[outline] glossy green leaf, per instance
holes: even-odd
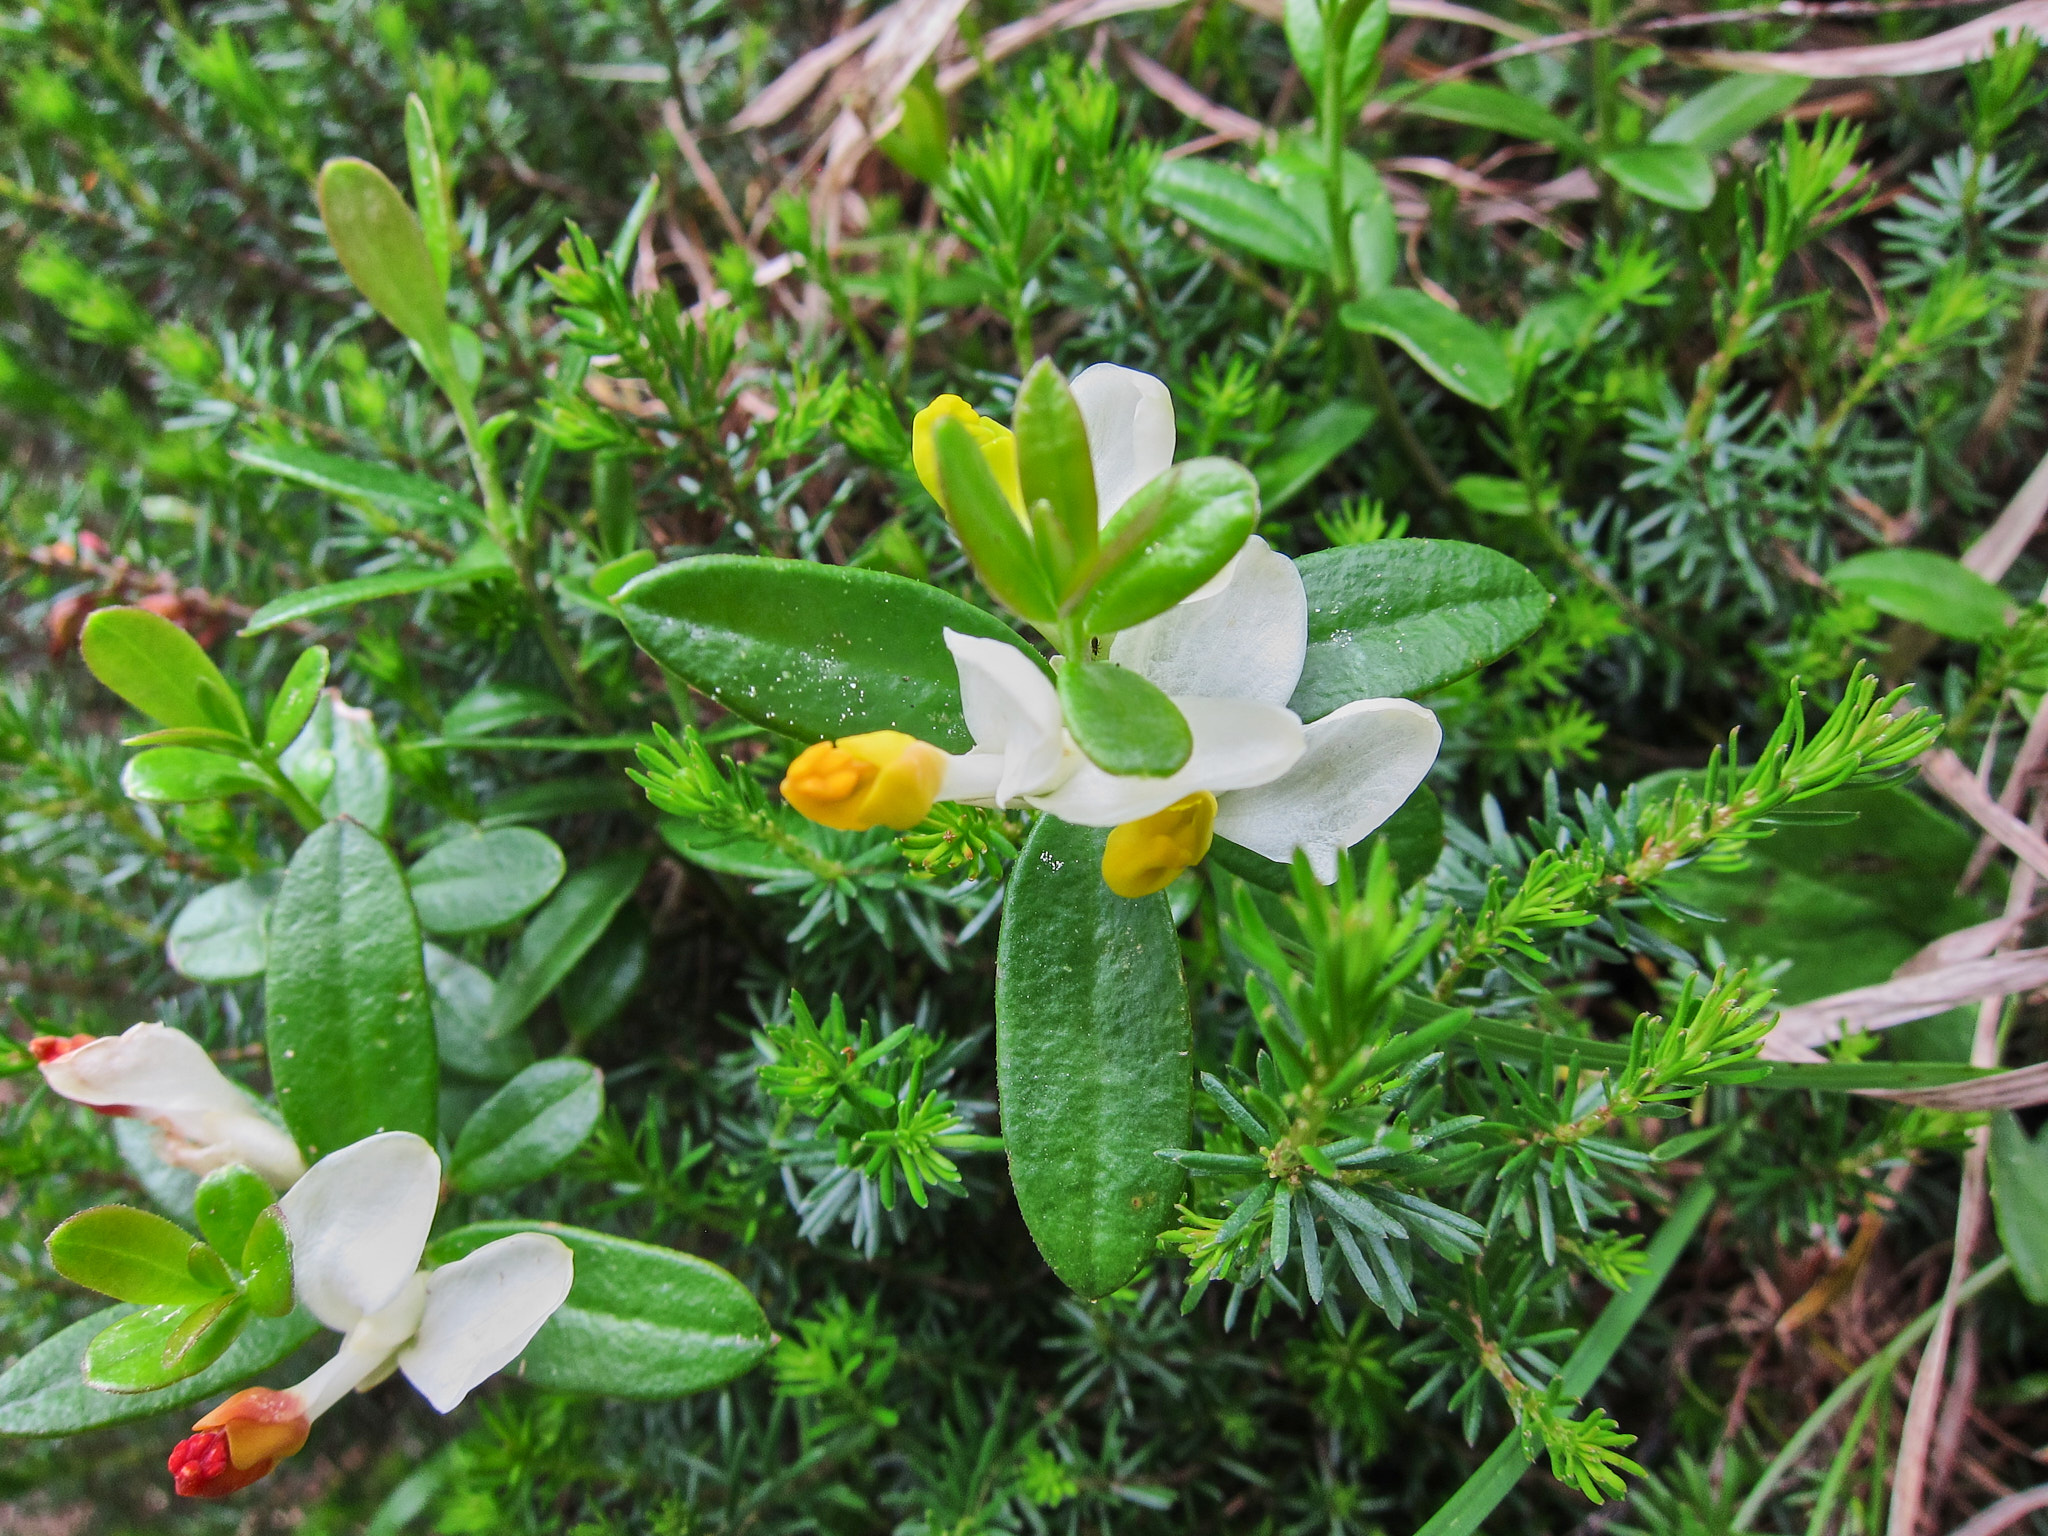
[[[194,1214],[204,1238],[220,1254],[239,1263],[257,1219],[277,1198],[266,1181],[245,1165],[231,1164],[208,1173],[200,1182],[194,1201]]]
[[[1365,436],[1377,416],[1373,408],[1351,400],[1333,400],[1285,427],[1254,468],[1262,511],[1271,514],[1311,485],[1321,473]]]
[[[343,499],[361,500],[394,515],[402,523],[412,527],[424,518],[453,519],[481,529],[487,520],[481,507],[438,481],[377,462],[354,459],[293,443],[247,440],[230,451],[235,461]]]
[[[1403,111],[1439,120],[1487,129],[1513,138],[1548,144],[1570,158],[1583,158],[1587,150],[1586,139],[1568,124],[1526,95],[1468,80],[1456,80],[1437,85],[1402,103]]]
[[[124,766],[121,779],[122,791],[131,799],[146,803],[182,803],[218,799],[249,792],[269,792],[272,783],[256,766],[211,751],[188,747],[158,747],[141,752]]]
[[[462,934],[500,927],[533,909],[558,886],[567,867],[563,854],[551,838],[531,828],[506,828],[456,837],[438,845],[408,870],[407,877],[421,929],[432,934]]]
[[[1319,103],[1326,73],[1328,42],[1320,0],[1286,0],[1283,13],[1284,29],[1294,61],[1312,100]],[[1343,91],[1346,112],[1356,111],[1362,103],[1388,26],[1389,8],[1384,0],[1369,5],[1353,28],[1347,52]]]
[[[1041,501],[1049,504],[1060,539],[1058,570],[1071,571],[1083,566],[1095,553],[1099,524],[1097,495],[1085,423],[1064,377],[1050,359],[1041,359],[1026,376],[1015,399],[1014,426],[1022,490],[1027,508]]]
[[[1147,187],[1149,198],[1197,230],[1227,245],[1300,272],[1324,273],[1331,264],[1327,243],[1279,194],[1235,169],[1216,162],[1190,157],[1160,161]]]
[[[1730,74],[1675,106],[1648,134],[1650,144],[1684,144],[1711,156],[1722,152],[1746,135],[1798,102],[1813,82],[1799,75]]]
[[[1000,601],[1027,619],[1042,622],[1052,618],[1057,603],[1030,534],[1001,490],[987,462],[963,423],[943,418],[935,424],[932,435],[939,476],[944,488],[946,517],[984,585]]]
[[[604,1109],[602,1073],[588,1062],[560,1057],[535,1063],[521,1072],[473,1113],[457,1138],[448,1175],[453,1186],[464,1193],[476,1194],[513,1189],[546,1175],[570,1157],[594,1128]]]
[[[1161,777],[1172,774],[1185,765],[1192,751],[1192,732],[1173,701],[1137,672],[1107,662],[1069,662],[1059,672],[1058,691],[1066,724],[1083,752],[1098,766],[1111,773]]]
[[[503,1082],[532,1062],[533,1052],[524,1034],[516,1030],[495,1038],[488,1034],[495,983],[487,973],[432,943],[424,945],[423,961],[432,997],[438,1051],[443,1068],[465,1078],[488,1083]]]
[[[281,768],[326,817],[345,816],[381,836],[389,827],[393,795],[392,771],[369,710],[343,704],[334,689],[322,694],[305,728],[278,761]]]
[[[72,1282],[118,1300],[147,1306],[182,1305],[209,1301],[221,1292],[194,1274],[190,1257],[196,1241],[189,1232],[163,1217],[131,1207],[110,1205],[88,1209],[66,1220],[53,1230],[45,1245],[54,1268]]]
[[[1989,1172],[2001,1245],[2012,1260],[2015,1276],[2029,1299],[2037,1305],[2048,1305],[2048,1138],[2031,1137],[2011,1111],[2001,1111],[1992,1116]]]
[[[643,850],[628,850],[614,854],[566,879],[546,905],[528,923],[495,988],[485,1028],[486,1036],[501,1037],[523,1024],[602,935],[620,908],[629,900],[648,867],[649,855]]]
[[[283,1317],[292,1310],[294,1298],[292,1257],[289,1237],[280,1207],[272,1205],[258,1213],[241,1254],[240,1265],[245,1277],[244,1296],[254,1311],[264,1317]]]
[[[583,1040],[612,1023],[635,994],[647,973],[651,944],[651,928],[644,910],[630,903],[619,911],[605,932],[563,980],[556,993],[564,1024],[575,1039]]]
[[[1091,635],[1104,635],[1133,626],[1169,609],[1208,582],[1237,554],[1257,524],[1260,508],[1257,481],[1242,465],[1220,458],[1199,458],[1173,466],[1134,493],[1102,530],[1096,569],[1070,601],[1075,616]]]
[[[444,368],[453,363],[444,289],[418,220],[382,170],[358,158],[328,160],[320,172],[316,188],[321,217],[341,264],[356,288],[395,329],[420,346],[429,360]]]
[[[1424,784],[1380,827],[1351,847],[1353,864],[1362,869],[1375,844],[1384,840],[1404,888],[1418,884],[1432,872],[1441,856],[1444,843],[1442,808],[1431,788]],[[1295,888],[1290,867],[1220,837],[1212,843],[1208,858],[1234,876],[1279,894],[1292,896]]]
[[[262,974],[266,961],[270,907],[283,876],[278,872],[267,872],[213,887],[188,902],[173,921],[167,939],[167,956],[174,969],[190,980],[217,983],[249,979]]]
[[[1037,658],[1002,620],[934,587],[886,573],[742,556],[711,556],[671,563],[631,583],[617,598],[626,627],[637,643],[671,672],[738,716],[806,743],[877,729],[899,729],[957,754],[973,745],[960,711],[957,670],[942,631],[1007,640]]]
[[[1882,613],[1918,624],[1948,638],[1975,641],[2003,631],[2014,603],[1998,587],[1953,558],[1929,550],[1890,548],[1864,552],[1837,563],[1825,573],[1829,584],[1848,596],[1860,598]]]
[[[1309,602],[1309,644],[1303,671],[1290,705],[1304,720],[1314,720],[1357,698],[1420,697],[1498,658],[1533,633],[1542,622],[1551,600],[1534,576],[1511,558],[1481,546],[1454,541],[1403,539],[1320,551],[1297,561]]]
[[[153,1306],[119,1319],[90,1341],[85,1357],[85,1381],[96,1391],[119,1394],[155,1392],[192,1376],[218,1360],[237,1339],[250,1317],[248,1306],[235,1294],[225,1294],[187,1306]]]
[[[138,711],[166,727],[210,728],[246,739],[250,728],[239,700],[204,649],[182,627],[149,610],[136,607],[106,607],[88,616],[80,637],[80,653],[94,677]]]
[[[446,566],[395,569],[296,591],[275,599],[256,610],[239,633],[252,637],[289,623],[387,597],[464,586],[476,581],[510,578],[514,571],[497,545],[480,537],[454,562]]]
[[[1187,1145],[1192,1107],[1191,1022],[1174,926],[1165,894],[1128,901],[1108,891],[1099,870],[1107,833],[1043,816],[1032,830],[1011,877],[1000,944],[996,998],[998,1078],[1003,1134],[1019,1208],[1035,1242],[1060,1280],[1086,1298],[1102,1297],[1120,1288],[1151,1259],[1156,1235],[1171,1222],[1183,1185],[1180,1169],[1153,1154],[1157,1149]]]
[[[268,1059],[283,1116],[309,1162],[381,1130],[406,1130],[433,1140],[437,1121],[437,1051],[419,932],[401,872],[384,843],[351,821],[335,821],[308,836],[293,857],[273,911],[266,993]]]
[[[258,1318],[249,1324],[221,1358],[199,1373],[165,1389],[129,1395],[101,1392],[87,1385],[84,1370],[88,1348],[97,1336],[135,1310],[117,1305],[76,1322],[20,1357],[0,1378],[0,1434],[35,1437],[69,1435],[148,1418],[220,1395],[282,1361],[323,1329],[315,1318],[301,1310],[279,1319]]]
[[[1489,410],[1505,405],[1513,393],[1513,377],[1502,342],[1494,332],[1416,290],[1391,288],[1345,304],[1339,318],[1351,329],[1384,337],[1402,348],[1413,360],[1448,390]]]
[[[722,1268],[691,1255],[582,1229],[548,1223],[505,1221],[470,1225],[445,1235],[429,1246],[430,1261],[444,1264],[514,1232],[531,1231],[553,1235],[571,1247],[576,1268],[571,1293],[506,1373],[543,1389],[642,1399],[665,1399],[717,1387],[744,1374],[763,1358],[774,1340],[766,1319],[748,1290]]]
[[[1687,144],[1650,144],[1610,151],[1600,157],[1600,167],[1621,186],[1653,202],[1684,211],[1700,211],[1712,203],[1716,179],[1708,155]]]
[[[278,752],[289,746],[304,728],[318,702],[328,674],[330,658],[326,647],[315,645],[301,653],[274,697],[266,716],[263,744],[270,752]]]

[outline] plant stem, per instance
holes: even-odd
[[[1415,431],[1402,408],[1382,365],[1374,338],[1362,333],[1353,333],[1362,377],[1368,393],[1393,426],[1402,449],[1435,498],[1449,506],[1460,506],[1460,498]]]

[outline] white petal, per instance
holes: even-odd
[[[147,1117],[166,1133],[163,1151],[167,1161],[201,1174],[236,1163],[246,1165],[278,1190],[289,1189],[307,1170],[292,1137],[248,1105],[237,1111],[174,1112]]]
[[[246,1113],[249,1104],[238,1089],[220,1072],[196,1039],[160,1023],[139,1023],[120,1036],[97,1040],[45,1063],[41,1069],[46,1082],[61,1096],[92,1107],[131,1107],[147,1118],[169,1111]]]
[[[317,1162],[279,1201],[292,1247],[295,1285],[299,1298],[326,1327],[344,1331],[390,1304],[417,1270],[437,1207],[441,1168],[432,1145],[410,1132],[383,1132],[346,1146]]]
[[[1177,433],[1170,393],[1163,382],[1149,374],[1111,364],[1096,364],[1084,370],[1071,384],[1087,432],[1096,485],[1100,520],[1105,523],[1136,490],[1172,466]]]
[[[1325,883],[1335,879],[1337,854],[1384,823],[1422,782],[1438,755],[1442,730],[1431,711],[1404,699],[1368,699],[1349,703],[1305,727],[1306,750],[1290,772],[1273,782],[1221,797],[1215,833],[1275,861],[1288,862],[1297,846],[1306,851],[1317,878]]]
[[[1309,629],[1305,588],[1293,562],[1253,535],[1233,563],[1227,584],[1211,597],[1198,594],[1145,623],[1117,634],[1111,643],[1110,659],[1137,671],[1168,694],[1249,698],[1284,707],[1292,696],[1303,666]]]
[[[559,1238],[528,1231],[499,1239],[426,1276],[426,1308],[412,1343],[399,1356],[399,1368],[439,1413],[451,1412],[475,1386],[514,1360],[570,1293],[574,1271],[573,1253]]]
[[[976,743],[977,753],[1000,753],[1004,765],[994,793],[999,806],[1050,782],[1061,764],[1063,730],[1057,693],[1035,663],[1016,647],[1003,641],[969,636],[947,629],[943,633],[958,671],[965,722]]]
[[[1148,816],[1199,790],[1218,792],[1266,783],[1283,775],[1303,755],[1303,727],[1291,710],[1243,698],[1175,697],[1194,737],[1193,751],[1184,767],[1165,779],[1109,774],[1084,758],[1066,783],[1048,794],[1028,797],[1031,804],[1077,825],[1107,827]]]

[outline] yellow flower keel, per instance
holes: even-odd
[[[882,826],[905,832],[920,823],[934,805],[948,762],[941,749],[899,731],[877,731],[814,744],[793,760],[780,787],[784,800],[809,820],[837,830],[860,831]]]
[[[1013,432],[991,418],[977,414],[960,396],[948,394],[939,396],[917,413],[913,423],[913,464],[922,484],[943,507],[947,504],[939,476],[934,431],[939,420],[954,419],[966,426],[1000,489],[1020,518],[1025,517],[1017,452]]]
[[[1164,890],[1181,873],[1204,857],[1212,842],[1217,800],[1209,791],[1199,791],[1154,814],[1116,827],[1109,835],[1102,860],[1103,881],[1117,895],[1134,899]]]

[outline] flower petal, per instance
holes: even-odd
[[[566,1244],[547,1234],[524,1232],[501,1238],[426,1276],[426,1308],[412,1343],[399,1354],[399,1368],[440,1414],[452,1411],[475,1386],[513,1361],[567,1297],[574,1279],[574,1256]]]
[[[1111,827],[1151,815],[1200,789],[1215,792],[1267,783],[1285,774],[1302,755],[1304,741],[1302,724],[1290,710],[1255,700],[1205,697],[1175,697],[1195,739],[1189,761],[1173,775],[1161,778],[1109,774],[1084,758],[1066,782],[1047,794],[1026,796],[1030,804],[1077,825]]]
[[[1303,667],[1309,627],[1305,589],[1293,562],[1253,535],[1233,563],[1227,584],[1212,596],[1195,595],[1162,614],[1112,638],[1110,659],[1137,671],[1168,694],[1247,698],[1284,706],[1292,696]]]
[[[1089,441],[1101,522],[1105,523],[1135,491],[1171,466],[1177,437],[1170,393],[1163,382],[1149,374],[1111,364],[1095,364],[1074,378],[1071,389],[1082,416]]]
[[[280,1200],[293,1258],[295,1288],[300,1299],[325,1326],[342,1332],[391,1303],[417,1270],[438,1202],[441,1167],[432,1145],[410,1132],[383,1132],[351,1144],[318,1161]]]
[[[96,1040],[42,1064],[43,1076],[53,1090],[69,1100],[93,1107],[131,1107],[150,1117],[166,1111],[250,1113],[249,1101],[218,1069],[196,1039],[161,1023],[138,1023],[121,1035]]]
[[[1442,731],[1433,713],[1419,705],[1402,699],[1368,699],[1350,703],[1305,727],[1306,750],[1291,770],[1278,780],[1220,797],[1215,833],[1275,861],[1289,861],[1297,847],[1306,851],[1317,878],[1325,883],[1335,879],[1337,854],[1384,823],[1422,782],[1438,755]]]
[[[943,637],[954,657],[959,678],[965,722],[976,743],[977,753],[998,753],[1004,765],[994,794],[999,806],[1048,783],[1061,766],[1063,731],[1058,694],[1036,665],[1016,647],[999,640],[968,636],[946,629]]]

